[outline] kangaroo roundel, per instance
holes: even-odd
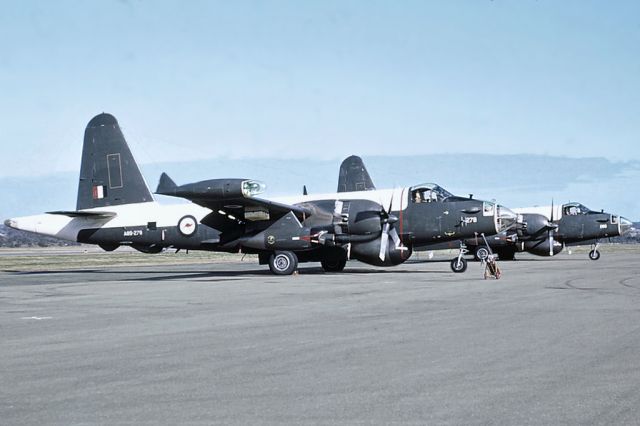
[[[181,218],[178,223],[178,229],[180,233],[184,236],[191,236],[196,232],[197,228],[197,222],[194,216],[188,215]]]

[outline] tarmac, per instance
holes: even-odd
[[[351,262],[343,273],[325,274],[316,265],[301,265],[300,274],[286,277],[272,276],[264,266],[236,262],[195,265],[103,267],[93,269],[28,272],[0,272],[0,423],[8,425],[59,424],[467,424],[640,424],[640,250],[605,253],[599,261],[589,261],[584,254],[562,255],[549,259],[523,256],[516,262],[499,262],[504,274],[500,280],[483,280],[480,264],[471,262],[465,274],[452,274],[447,262],[410,263],[382,270]]]

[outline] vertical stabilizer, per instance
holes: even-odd
[[[376,189],[361,158],[358,156],[352,155],[344,160],[340,166],[339,177],[337,192],[367,191]]]
[[[137,203],[153,201],[153,198],[127,144],[116,119],[110,114],[103,113],[96,116],[89,122],[85,131],[77,201],[77,210],[125,204]]]

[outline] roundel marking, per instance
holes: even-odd
[[[196,232],[197,228],[197,222],[194,216],[188,215],[181,218],[178,223],[178,230],[182,235],[187,237],[192,236]]]

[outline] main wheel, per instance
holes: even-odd
[[[596,250],[591,250],[589,253],[589,258],[594,261],[599,259],[600,257],[600,252]]]
[[[457,257],[453,259],[452,260],[450,264],[452,271],[456,273],[461,273],[466,271],[467,267],[467,260],[463,258],[459,258]]]
[[[345,268],[347,260],[346,259],[329,258],[321,260],[321,266],[325,272],[341,272]]]
[[[475,250],[474,254],[474,258],[478,261],[482,261],[486,259],[489,255],[489,251],[487,247],[481,246]]]
[[[272,273],[278,275],[291,275],[296,269],[298,265],[298,261],[297,257],[294,252],[286,251],[276,251],[270,256],[269,261],[269,266]]]

